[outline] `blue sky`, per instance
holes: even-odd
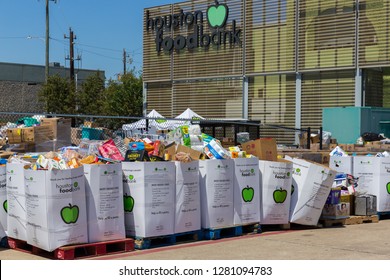
[[[50,1],[50,58],[50,62],[58,62],[69,67],[69,61],[64,58],[69,55],[69,40],[64,39],[64,34],[69,35],[70,26],[77,38],[75,42],[75,56],[80,55],[82,60],[74,62],[76,68],[105,70],[107,79],[116,77],[117,73],[123,72],[123,48],[132,58],[137,71],[142,69],[142,41],[143,9],[149,7],[180,2],[176,0],[57,0],[57,3]],[[45,65],[45,0],[0,0],[0,62],[5,62],[40,65]]]

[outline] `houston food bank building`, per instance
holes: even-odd
[[[357,106],[390,107],[389,87],[390,63],[390,0],[301,0],[198,0],[148,8],[144,12],[143,49],[144,108],[146,112],[155,109],[167,117],[176,116],[189,107],[206,118],[259,120],[264,124],[287,126],[293,128],[320,127],[322,122],[322,109],[326,107]],[[263,135],[274,137],[282,143],[292,143],[295,139],[295,132],[269,128],[261,130]]]

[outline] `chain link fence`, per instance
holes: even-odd
[[[63,146],[78,146],[83,139],[96,140],[102,140],[115,139],[118,146],[121,146],[124,138],[143,138],[148,137],[152,140],[164,138],[164,136],[183,124],[199,124],[202,132],[220,140],[224,145],[229,146],[235,145],[239,143],[241,137],[246,137],[243,139],[256,139],[260,137],[260,122],[237,120],[238,121],[195,119],[184,119],[116,116],[78,115],[7,112],[0,112],[0,145],[2,150],[12,150],[16,152],[48,151],[57,149]],[[55,125],[54,131],[43,128],[45,124]],[[41,127],[33,130],[27,128],[29,127]]]

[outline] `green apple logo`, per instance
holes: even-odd
[[[229,9],[228,9],[227,5],[223,4],[218,4],[220,3],[216,0],[214,5],[210,6],[207,11],[207,16],[209,24],[211,28],[219,28],[225,26],[228,16]]]
[[[284,203],[287,197],[287,191],[281,188],[276,190],[273,193],[273,198],[276,203],[280,204]]]
[[[128,196],[127,193],[123,196],[124,207],[124,211],[127,212],[132,212],[134,207],[134,198],[132,196]]]
[[[6,213],[8,213],[8,202],[6,199],[3,203],[3,207]]]
[[[76,223],[78,219],[79,215],[79,207],[75,205],[73,207],[70,203],[69,206],[66,206],[61,209],[61,217],[64,222],[64,223],[69,224]]]
[[[134,176],[133,175],[129,175],[129,179],[132,180],[134,179]]]
[[[245,203],[246,202],[251,202],[253,200],[254,196],[254,189],[251,187],[247,186],[247,187],[242,189],[242,197]]]
[[[386,188],[389,195],[390,193],[390,182],[388,182],[386,186]]]

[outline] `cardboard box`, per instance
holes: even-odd
[[[231,158],[226,160],[205,160],[199,162],[201,198],[201,222],[202,228],[208,229],[213,228],[230,227],[234,225],[234,196],[233,192],[234,184],[234,162]]]
[[[89,128],[96,128],[100,126],[95,122],[89,121],[84,121],[83,126]]]
[[[71,145],[71,119],[61,118],[45,118],[41,119],[41,126],[50,126],[53,132],[53,137],[64,146],[68,146]]]
[[[7,128],[7,133],[8,143],[11,144],[17,144],[22,142],[22,129],[20,128],[9,128],[8,130]]]
[[[313,151],[319,151],[320,149],[320,143],[312,143],[310,146],[310,150]]]
[[[88,243],[87,214],[86,205],[85,184],[84,169],[81,167],[76,169],[62,170],[25,170],[25,174],[24,179],[26,194],[27,228],[27,243],[50,252],[62,246],[80,243]]]
[[[137,237],[152,237],[170,235],[174,233],[175,214],[175,196],[176,168],[174,162],[122,162],[124,203],[125,207],[125,222],[126,236]]]
[[[3,159],[7,159],[11,156],[15,154],[14,152],[2,151],[0,151],[0,158]]]
[[[347,195],[343,195],[343,193],[340,197],[340,203],[349,203],[350,207],[350,210],[349,215],[355,215],[355,195],[351,194]]]
[[[4,165],[5,166],[0,166],[0,202],[4,209],[0,209],[0,237],[4,237],[7,230],[7,213],[5,210],[5,205],[7,205],[7,199],[6,180],[6,166]]]
[[[94,165],[84,165],[84,173],[86,180],[86,195],[88,226],[88,237],[89,243],[106,241],[118,239],[122,239],[126,237],[124,219],[124,207],[123,203],[124,199],[123,192],[122,169],[121,163],[115,163],[117,164]]]
[[[177,145],[174,142],[169,145],[165,146],[165,152],[163,153],[168,154],[169,158],[170,159],[174,159],[174,155],[176,154]]]
[[[7,207],[8,211],[7,228],[7,232],[9,237],[25,241],[27,241],[27,233],[26,228],[27,224],[26,201],[26,197],[24,181],[25,174],[24,165],[22,164],[7,163],[6,167],[6,171]]]
[[[9,149],[11,152],[16,153],[20,153],[35,152],[35,143],[25,142],[21,142],[23,143],[15,144]]]
[[[291,197],[290,218],[290,222],[305,225],[317,225],[327,198],[330,192],[336,174],[337,173],[326,166],[300,159],[295,158],[293,161],[293,179],[292,181],[293,189]]]
[[[337,143],[331,143],[329,146],[329,150],[331,151],[335,149],[338,145]]]
[[[30,127],[22,128],[22,142],[40,143],[55,139],[54,138],[52,129],[48,126],[36,126],[34,127]]]
[[[288,224],[291,199],[291,191],[292,181],[293,165],[291,161],[282,160],[273,162],[260,160],[259,163],[261,188],[260,197],[260,224]]]
[[[274,138],[261,138],[259,139],[247,142],[243,144],[242,145],[243,150],[247,152],[247,154],[251,154],[257,157],[261,160],[273,161],[277,161],[277,153],[278,155],[276,141]]]
[[[199,161],[195,161],[188,163],[182,163],[175,161],[176,169],[176,187],[175,210],[175,228],[174,233],[181,233],[201,230],[201,210],[200,195],[199,172]]]
[[[358,185],[358,190],[360,194],[372,195],[376,196],[377,205],[376,206],[378,212],[386,212],[390,211],[390,183],[390,157],[378,157],[356,156],[353,161],[353,175],[355,178],[359,178]]]
[[[329,164],[330,157],[329,152],[321,152],[321,158],[322,156],[321,164],[326,165],[328,166]]]
[[[355,198],[355,215],[365,216],[376,215],[377,213],[377,200],[376,196],[372,195],[360,195]]]
[[[335,189],[336,188],[332,188],[330,192],[326,201],[326,204],[339,204],[340,202],[341,192],[341,188]]]
[[[343,173],[352,175],[353,173],[353,160],[354,158],[350,156],[331,156],[330,158],[329,167],[339,173]]]
[[[341,203],[337,204],[325,204],[322,213],[321,218],[328,219],[342,219],[347,218],[351,215],[349,214],[350,210],[350,204],[348,203]]]
[[[234,225],[242,225],[260,222],[260,184],[259,177],[260,179],[259,160],[256,158],[238,158],[234,160],[234,170],[235,174],[234,179]]]
[[[303,148],[306,148],[307,146],[307,141],[308,143],[307,138],[308,140],[307,136],[307,132],[303,132],[305,133],[300,133],[299,136],[299,146]]]
[[[180,144],[177,146],[176,153],[183,152],[191,155],[189,156],[194,160],[204,159],[204,154],[202,152],[195,150],[183,145]]]
[[[310,138],[311,140],[311,144],[321,143],[320,142],[320,135],[318,134],[314,135],[312,134]]]

